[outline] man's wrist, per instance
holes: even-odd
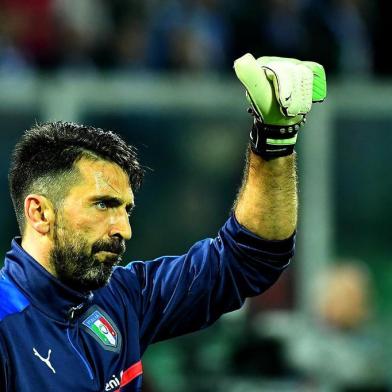
[[[306,122],[305,116],[301,122],[290,126],[272,125],[265,124],[255,117],[251,132],[250,133],[250,145],[251,149],[255,154],[260,156],[265,160],[269,160],[290,155],[293,153],[297,138],[298,131]]]
[[[249,144],[247,162],[248,160],[248,170],[251,171],[258,172],[262,168],[267,174],[272,176],[275,178],[281,175],[286,175],[288,168],[296,165],[296,155],[297,155],[295,150],[289,155],[266,160],[261,156],[253,152]]]

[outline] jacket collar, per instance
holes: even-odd
[[[4,268],[5,272],[30,301],[35,306],[48,316],[56,320],[64,322],[72,319],[75,310],[79,313],[92,301],[93,293],[81,293],[66,286],[51,274],[21,247],[21,237],[17,237],[12,241],[10,250],[6,255]]]

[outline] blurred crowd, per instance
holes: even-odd
[[[0,73],[46,72],[57,71],[176,71],[191,71],[214,72],[229,71],[233,60],[246,52],[268,55],[289,56],[311,59],[323,63],[330,74],[388,74],[392,72],[392,68],[385,59],[385,43],[391,6],[387,0],[249,0],[245,2],[238,0],[22,0],[0,0]]]

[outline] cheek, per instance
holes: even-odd
[[[87,214],[83,214],[72,213],[67,216],[67,225],[70,232],[81,233],[85,235],[92,235],[95,233],[100,232],[105,225],[105,219],[101,216],[97,216],[100,214],[93,213]]]
[[[75,225],[75,231],[76,231],[83,235],[87,238],[93,241],[97,239],[101,238],[105,230],[106,225],[104,225],[102,221],[90,219],[90,220],[79,222]]]
[[[111,220],[110,211],[99,211],[94,207],[89,205],[89,206],[84,205],[81,201],[76,201],[72,202],[70,201],[64,210],[64,219],[69,230],[66,231],[82,234],[93,241],[97,238],[101,238],[106,232]]]

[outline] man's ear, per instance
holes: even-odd
[[[43,235],[48,234],[50,230],[53,225],[55,217],[54,209],[52,204],[49,199],[44,196],[35,194],[29,194],[25,199],[24,205],[24,209],[27,225],[30,226],[39,233]]]

